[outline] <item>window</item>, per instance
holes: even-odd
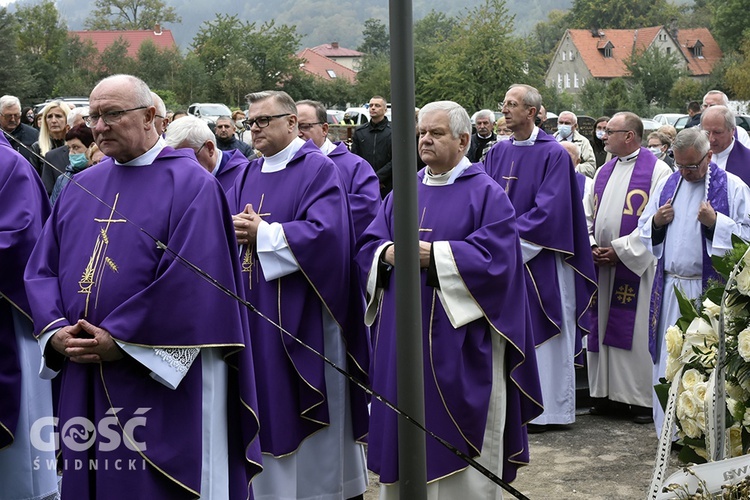
[[[604,49],[604,54],[605,58],[612,58],[612,47],[610,46],[606,46]]]
[[[579,88],[579,79],[577,73],[574,73],[574,88]]]
[[[703,58],[702,49],[703,46],[702,45],[696,44],[696,45],[693,50],[695,56],[699,58]]]
[[[557,87],[558,89],[562,89],[562,76],[559,72],[557,75]]]
[[[562,52],[562,61],[565,61],[566,59],[566,52],[564,49]]]
[[[671,47],[666,47],[666,54],[669,55],[671,54]]]
[[[329,77],[333,79],[333,78],[337,78],[337,77],[336,73],[332,70],[328,69],[330,70],[326,70]]]
[[[565,76],[565,89],[570,88],[570,77],[569,73],[566,73]]]
[[[572,50],[571,51],[570,50],[568,54],[569,56],[569,60],[572,61],[574,59]]]

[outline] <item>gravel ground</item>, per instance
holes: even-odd
[[[631,422],[630,418],[592,416],[581,410],[575,423],[567,428],[529,435],[531,462],[529,466],[521,468],[513,486],[532,500],[556,500],[579,499],[593,500],[642,499],[646,498],[656,456],[657,442],[653,424],[639,425]],[[371,484],[365,496],[365,500],[376,500],[378,496],[377,477],[371,474]],[[676,454],[673,450],[668,475],[677,470]],[[510,494],[505,493],[505,499],[513,498]]]

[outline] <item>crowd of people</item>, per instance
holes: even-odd
[[[354,129],[351,145],[330,141],[325,106],[274,89],[247,94],[248,108],[209,124],[199,118],[168,113],[162,100],[134,75],[114,75],[95,85],[87,109],[52,101],[43,108],[39,131],[25,122],[33,118],[14,96],[0,96],[0,195],[6,208],[0,236],[3,265],[0,312],[0,499],[170,498],[341,499],[363,498],[370,470],[379,475],[381,499],[399,499],[398,415],[382,401],[369,397],[363,385],[397,403],[395,264],[392,135],[384,98],[375,95],[369,102],[370,121]],[[663,415],[652,387],[665,372],[664,333],[679,315],[674,286],[694,300],[714,273],[709,258],[730,250],[732,235],[750,239],[750,155],[723,93],[708,92],[696,127],[644,134],[642,120],[626,110],[597,120],[592,138],[580,134],[575,113],[561,112],[554,135],[544,130],[542,96],[531,86],[515,83],[504,96],[499,120],[490,109],[475,114],[476,133],[466,110],[450,100],[425,104],[417,114],[418,155],[425,165],[417,174],[425,415],[424,426],[455,448],[427,438],[427,486],[430,499],[501,499],[503,490],[460,457],[465,454],[508,483],[529,459],[528,434],[575,423],[575,369],[586,359],[594,414],[629,412],[636,423],[661,425]]]

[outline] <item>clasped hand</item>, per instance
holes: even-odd
[[[49,341],[55,350],[72,361],[79,363],[100,363],[104,361],[115,361],[120,359],[124,356],[108,331],[91,324],[85,320],[79,320],[77,323],[60,328]]]

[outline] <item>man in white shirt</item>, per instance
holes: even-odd
[[[707,109],[702,113],[701,128],[707,133],[714,161],[719,167],[740,177],[746,184],[750,183],[750,150],[735,138],[736,126],[734,113],[724,105],[716,105]]]

